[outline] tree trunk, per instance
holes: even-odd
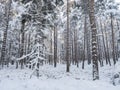
[[[106,29],[106,24],[104,24],[105,31],[105,35],[106,47],[107,56],[109,65],[111,66],[110,56],[109,51],[108,39]]]
[[[7,16],[6,23],[6,27],[4,33],[2,46],[1,55],[1,59],[0,63],[2,66],[3,68],[4,66],[5,57],[6,53],[6,49],[7,37],[8,29],[9,25],[10,13],[11,6],[12,0],[9,0],[8,6],[9,5],[7,9],[6,7],[6,18]],[[7,12],[7,10],[8,10],[8,11]]]
[[[66,72],[69,72],[70,70],[69,66],[70,68],[70,44],[69,46],[70,40],[70,36],[68,35],[70,35],[69,22],[69,0],[67,0],[67,34],[66,41],[67,39],[66,44],[66,63],[67,61],[66,65],[67,64],[66,68]]]
[[[57,33],[56,26],[54,26],[54,67],[58,66],[57,65]]]
[[[113,17],[112,13],[110,14],[111,20],[111,25],[112,37],[112,53],[114,65],[116,64],[115,51],[115,47],[114,34],[113,21]]]
[[[50,47],[50,53],[52,54],[53,53],[52,44],[52,31],[51,29],[51,34]],[[52,55],[49,55],[49,64],[53,65],[51,64],[53,64],[53,59],[52,61],[53,57]]]
[[[24,34],[25,22],[26,22],[25,19],[22,19],[22,21],[21,26],[22,24],[21,29],[21,38],[20,51],[20,56],[21,58],[24,54],[24,43],[25,37],[24,36],[25,32]],[[20,59],[21,69],[23,69],[24,59],[22,59],[21,61]]]
[[[106,52],[105,40],[103,29],[102,23],[101,22],[101,18],[100,20],[100,24],[102,35],[103,44],[104,48],[104,52],[106,61],[106,64],[108,64],[107,51]]]
[[[96,37],[97,33],[96,26],[96,21],[95,23],[96,19],[95,21],[94,10],[94,0],[89,0],[89,15],[91,27],[92,33],[92,58],[93,62],[92,60],[93,66],[93,80],[95,80],[99,79],[99,74],[98,65],[98,61],[97,48],[97,35]]]
[[[75,51],[74,54],[75,52],[74,57],[75,63],[77,66],[78,67],[79,67],[77,55],[77,30],[74,30],[74,47]]]
[[[86,42],[85,44],[86,40],[86,17],[85,15],[84,27],[84,41],[83,54],[83,58],[82,69],[84,69],[85,56],[85,52],[86,48],[85,45],[86,47]]]

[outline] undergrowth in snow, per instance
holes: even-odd
[[[115,74],[120,72],[120,63],[118,63],[115,67],[113,66],[108,66],[100,67],[100,80],[96,81],[92,81],[92,66],[90,65],[86,65],[84,70],[81,69],[81,64],[79,68],[73,65],[71,65],[71,69],[70,73],[66,73],[65,69],[67,68],[65,67],[67,66],[58,64],[58,65],[55,69],[53,66],[49,65],[45,65],[40,67],[40,76],[41,77],[37,78],[34,73],[30,79],[30,75],[31,75],[33,71],[27,68],[22,70],[20,69],[15,69],[15,67],[13,66],[8,67],[10,68],[5,68],[0,70],[0,90],[67,90],[65,89],[70,90],[118,90],[120,89],[120,85],[118,85],[114,86],[112,83],[113,80],[111,79],[113,78]]]

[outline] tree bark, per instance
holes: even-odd
[[[57,33],[56,26],[54,26],[54,67],[58,66],[57,65]]]
[[[110,16],[111,20],[111,25],[112,37],[112,53],[114,65],[116,64],[115,51],[115,47],[114,34],[113,21],[113,16],[111,12]]]
[[[22,19],[21,26],[21,40],[20,44],[21,42],[20,47],[20,56],[21,58],[24,54],[24,43],[25,37],[24,36],[25,32],[24,34],[25,30],[24,32],[25,24],[26,20],[24,19]],[[20,59],[21,69],[23,69],[24,65],[23,67],[24,63],[24,59],[22,59],[21,61]]]
[[[103,29],[102,23],[100,18],[100,24],[102,35],[103,44],[105,57],[106,61],[106,64],[108,64],[107,51],[106,52],[105,40]]]
[[[93,80],[98,80],[99,78],[99,74],[98,65],[98,61],[97,48],[97,38],[96,34],[97,36],[96,22],[95,23],[96,19],[95,21],[94,10],[94,0],[89,0],[89,15],[91,27],[92,33],[92,58],[93,62],[92,60],[93,66]]]
[[[4,32],[3,40],[1,54],[1,59],[0,63],[2,66],[3,68],[4,66],[5,57],[6,53],[6,49],[7,37],[9,24],[10,14],[10,12],[12,0],[9,0],[8,7],[7,9],[6,7],[6,16],[7,14],[6,18],[7,16],[6,23],[6,28]],[[8,10],[8,11],[7,12],[7,10]]]
[[[67,0],[67,34],[66,41],[67,39],[66,44],[66,65],[67,63],[66,68],[66,72],[69,72],[70,70],[70,44],[69,46],[70,40],[70,36],[68,35],[70,35],[69,22],[69,0]]]

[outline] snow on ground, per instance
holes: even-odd
[[[118,66],[116,67],[113,70],[113,65],[112,67],[108,66],[102,67],[100,69],[100,80],[96,81],[92,81],[92,70],[91,66],[86,66],[84,70],[81,69],[81,67],[77,68],[76,66],[71,66],[71,71],[70,73],[66,73],[65,70],[65,65],[58,65],[57,68],[52,67],[54,66],[46,65],[40,68],[40,76],[38,79],[37,77],[33,75],[31,79],[30,76],[31,72],[32,74],[32,70],[26,69],[23,70],[19,69],[15,69],[14,65],[13,67],[12,65],[9,69],[7,68],[0,70],[0,90],[120,90],[120,85],[114,86],[111,82],[111,77],[112,79],[114,72],[112,71],[118,72],[120,69],[120,68],[117,68],[119,66],[120,67],[120,63],[116,65]]]

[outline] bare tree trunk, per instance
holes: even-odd
[[[19,46],[18,53],[17,57],[20,57],[20,53],[21,45],[20,46],[21,42],[20,44],[21,37],[20,39],[21,35],[20,37],[21,32],[19,32],[19,37],[18,42],[19,40]],[[16,69],[18,69],[19,63],[19,61],[16,61]]]
[[[116,51],[116,58],[118,62],[119,54],[119,46],[118,41],[117,39]],[[117,25],[117,29],[119,32],[119,25],[118,20],[116,20]]]
[[[102,34],[102,38],[103,42],[104,50],[106,62],[106,64],[108,64],[107,51],[106,50],[105,41],[103,29],[102,23],[100,18],[100,25]]]
[[[7,67],[9,67],[9,64],[11,60],[11,52],[12,46],[12,42],[10,42],[9,45],[9,50],[8,48],[9,51],[9,55],[8,53],[9,57],[8,55]]]
[[[6,8],[6,15],[7,19],[6,20],[6,28],[4,32],[3,40],[1,54],[1,59],[0,63],[2,66],[3,68],[4,66],[5,57],[6,53],[6,49],[7,37],[8,29],[9,25],[10,13],[11,6],[12,0],[9,0],[8,4],[8,8]],[[7,12],[7,10],[8,10],[8,11]]]
[[[85,45],[86,47],[86,42],[85,44],[86,40],[86,17],[85,15],[84,27],[84,41],[83,54],[83,58],[82,69],[84,69],[85,56],[85,52],[86,48]]]
[[[113,60],[114,64],[116,64],[115,51],[115,47],[114,34],[113,21],[113,17],[112,13],[110,14],[111,20],[111,25],[112,37],[112,52]]]
[[[25,24],[26,20],[24,19],[22,19],[21,26],[22,24],[21,29],[21,38],[20,51],[20,56],[21,58],[24,54],[24,39],[25,41],[24,35],[25,33],[24,32]],[[22,59],[21,61],[20,59],[21,69],[23,69],[24,61],[24,59]]]
[[[85,32],[85,37],[86,47],[87,51],[86,49],[87,53],[86,51],[87,58],[86,59],[88,60],[88,64],[91,64],[91,58],[90,45],[90,37],[89,39],[90,35],[90,30],[89,32],[87,24],[88,14],[88,0],[83,0],[84,7],[82,8],[84,8],[85,20],[85,28],[84,26]]]
[[[89,7],[90,11],[89,9],[89,15],[91,27],[92,33],[92,58],[93,62],[92,60],[93,64],[93,80],[95,80],[99,79],[99,74],[98,65],[98,61],[97,48],[97,35],[96,37],[97,33],[96,26],[96,22],[94,14],[94,0],[89,0]]]
[[[53,53],[52,46],[52,31],[51,29],[51,34],[50,47],[50,53],[52,54]],[[53,65],[51,64],[53,64],[52,55],[50,55],[49,58],[49,64]]]
[[[66,45],[66,63],[67,61],[66,65],[67,64],[66,68],[66,72],[69,72],[70,70],[70,47],[69,42],[70,44],[70,34],[69,21],[69,0],[67,0],[67,35],[66,40],[67,38]]]
[[[57,33],[56,26],[54,26],[54,67],[58,66],[57,65]]]
[[[106,47],[107,56],[109,65],[111,66],[110,55],[109,54],[109,50],[108,39],[106,29],[106,24],[104,24],[105,31],[105,35]]]
[[[100,37],[98,35],[97,40],[98,45],[97,43],[98,48],[97,52],[98,50],[97,54],[98,52],[98,60],[100,63],[101,68],[103,65],[102,53],[101,46]]]
[[[29,33],[26,40],[27,40],[26,43],[27,41],[26,46],[27,46],[26,49],[26,54],[29,54],[30,52],[30,42],[31,40],[30,39],[31,33]],[[26,57],[26,62],[27,64],[27,60],[30,58],[28,57]]]
[[[86,40],[87,50],[87,54],[88,64],[91,64],[91,58],[90,45],[90,40],[89,36],[90,38],[90,33],[87,28],[87,25],[86,28],[87,29],[86,32]]]
[[[74,46],[75,52],[73,53],[75,53],[74,57],[75,63],[77,66],[78,68],[79,66],[77,55],[77,30],[74,30]]]
[[[72,63],[74,66],[75,62],[75,55],[74,50],[75,46],[74,48],[75,42],[75,41],[76,40],[72,40]],[[74,39],[75,39],[75,33],[74,35]]]
[[[28,42],[28,35],[24,35],[25,40],[24,41],[24,54],[27,55]],[[27,61],[27,56],[24,60],[24,64],[26,65]]]

